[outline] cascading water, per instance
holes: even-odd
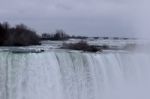
[[[32,53],[20,54],[8,52],[0,52],[0,99],[148,99],[150,98],[149,91],[150,93],[149,82],[149,70],[150,56],[146,53],[117,52],[101,53],[102,54],[90,53],[73,52],[57,51],[50,51],[52,52],[36,53]]]

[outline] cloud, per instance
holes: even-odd
[[[68,16],[72,15],[77,16],[81,14],[82,15],[91,15],[95,14],[95,16],[105,13],[108,13],[114,10],[121,9],[123,8],[123,5],[120,5],[113,3],[110,2],[110,3],[98,0],[63,0],[56,0],[58,1],[52,0],[41,0],[43,1],[35,0],[13,0],[13,2],[7,0],[5,1],[3,0],[1,4],[0,3],[1,9],[0,14],[9,15],[23,16],[24,15],[28,17],[39,17],[35,15],[44,16],[62,16],[64,14],[65,14],[64,16]],[[10,2],[11,4],[9,7],[8,4]],[[114,13],[116,13],[115,11]]]
[[[137,9],[140,3],[134,3],[139,1],[137,0],[87,0],[36,0],[12,0],[14,1],[6,0],[1,0],[0,7],[0,18],[4,21],[9,21],[13,24],[20,23],[24,23],[34,28],[38,31],[41,32],[41,31],[50,32],[57,28],[62,28],[67,31],[73,33],[77,32],[85,35],[86,33],[91,35],[92,30],[93,31],[93,35],[99,35],[99,33],[105,32],[106,34],[111,35],[119,34],[123,35],[128,32],[129,33],[125,35],[127,35],[134,32],[135,27],[133,26],[136,22],[135,23],[136,13]]]

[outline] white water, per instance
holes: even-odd
[[[70,53],[62,51],[63,52],[57,52],[53,51],[53,52],[38,53],[22,54],[17,54],[9,52],[0,52],[0,99],[150,99],[150,85],[149,81],[150,77],[149,72],[150,56],[146,53],[132,53],[130,52],[126,53],[120,52],[122,53],[109,53],[95,54],[75,52]]]

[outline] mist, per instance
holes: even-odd
[[[148,0],[143,0],[142,3],[141,1],[137,10],[137,17],[135,26],[136,28],[135,27],[137,37],[141,38],[146,39],[150,38],[150,27],[149,29],[150,23],[150,9],[149,5],[150,1]]]

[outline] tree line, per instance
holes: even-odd
[[[40,43],[40,38],[36,33],[35,31],[29,28],[25,25],[23,24],[19,24],[14,27],[12,27],[8,24],[10,23],[5,22],[4,23],[0,23],[0,46],[22,46],[35,45],[39,45]]]
[[[67,40],[71,37],[62,30],[56,30],[56,32],[52,34],[48,33],[43,33],[41,37],[42,40]]]

